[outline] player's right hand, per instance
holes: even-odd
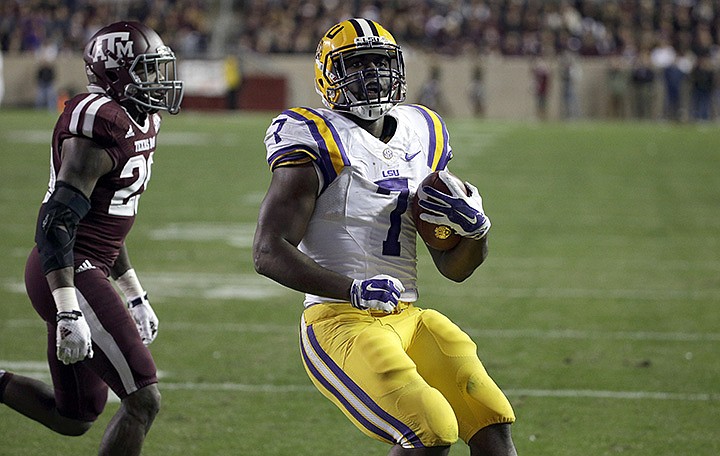
[[[389,313],[393,311],[397,305],[401,294],[405,289],[401,282],[396,278],[386,275],[378,275],[365,280],[354,279],[350,292],[351,298],[351,305],[356,308],[363,310],[372,309],[380,310]]]
[[[57,325],[56,338],[57,358],[66,365],[75,363],[84,359],[93,357],[92,342],[90,329],[82,313],[78,310],[58,312],[56,316]]]
[[[431,223],[449,226],[462,236],[478,240],[483,238],[488,232],[491,226],[490,219],[485,215],[481,197],[477,188],[468,182],[464,183],[464,189],[461,181],[452,178],[448,171],[443,170],[438,173],[440,178],[452,193],[448,195],[432,187],[418,188],[419,204],[426,211],[419,216],[421,220]]]

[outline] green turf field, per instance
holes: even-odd
[[[479,187],[492,222],[490,259],[464,284],[452,284],[434,271],[426,251],[420,257],[421,304],[441,310],[473,336],[488,370],[509,396],[519,418],[513,431],[520,455],[595,456],[624,454],[636,456],[685,455],[720,455],[720,130],[716,125],[622,124],[585,123],[545,124],[449,120],[455,156],[450,169]],[[250,246],[258,207],[269,178],[262,139],[271,115],[220,115],[185,112],[177,117],[167,117],[159,138],[149,190],[142,196],[138,220],[127,242],[136,268],[160,319],[159,337],[151,347],[161,375],[162,409],[146,441],[144,455],[183,455],[385,455],[388,447],[364,436],[312,387],[299,360],[297,325],[302,297],[253,273]],[[56,115],[2,109],[0,121],[0,367],[45,379],[45,329],[24,295],[22,276],[26,253],[32,247],[36,212],[48,181],[49,141]],[[89,433],[79,438],[62,438],[0,405],[0,452],[2,456],[94,454],[106,423],[119,405],[113,401]],[[468,454],[467,447],[458,443],[450,454]]]

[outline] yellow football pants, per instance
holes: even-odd
[[[467,442],[477,431],[491,424],[514,422],[515,417],[510,403],[487,373],[477,355],[475,343],[458,327],[437,311],[421,309],[407,303],[401,303],[394,314],[358,310],[346,303],[315,304],[304,311],[301,323],[301,348],[304,366],[314,385],[329,399],[366,435],[391,444],[399,444],[406,448],[417,448],[450,445],[460,438]]]

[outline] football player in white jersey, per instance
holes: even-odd
[[[301,349],[304,366],[313,384],[366,435],[391,444],[390,455],[446,455],[459,437],[469,444],[472,455],[516,455],[510,429],[515,417],[510,403],[485,370],[469,337],[441,313],[419,305],[416,278],[416,228],[408,206],[424,176],[440,170],[453,195],[443,195],[428,187],[418,192],[428,220],[449,225],[464,237],[451,251],[429,250],[439,271],[452,281],[464,281],[486,259],[489,223],[476,188],[466,183],[470,195],[447,177],[446,167],[452,155],[445,124],[436,113],[420,105],[404,105],[406,85],[402,51],[391,34],[375,21],[360,18],[347,20],[333,26],[320,41],[315,58],[315,86],[327,108],[295,108],[284,111],[272,121],[264,138],[272,179],[260,210],[253,250],[256,271],[306,295],[301,322]]]

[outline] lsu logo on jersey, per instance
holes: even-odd
[[[134,59],[133,47],[134,43],[130,38],[130,32],[112,32],[98,36],[94,45],[93,62],[106,61],[106,68],[114,68],[120,66],[117,60],[128,59],[126,58]]]

